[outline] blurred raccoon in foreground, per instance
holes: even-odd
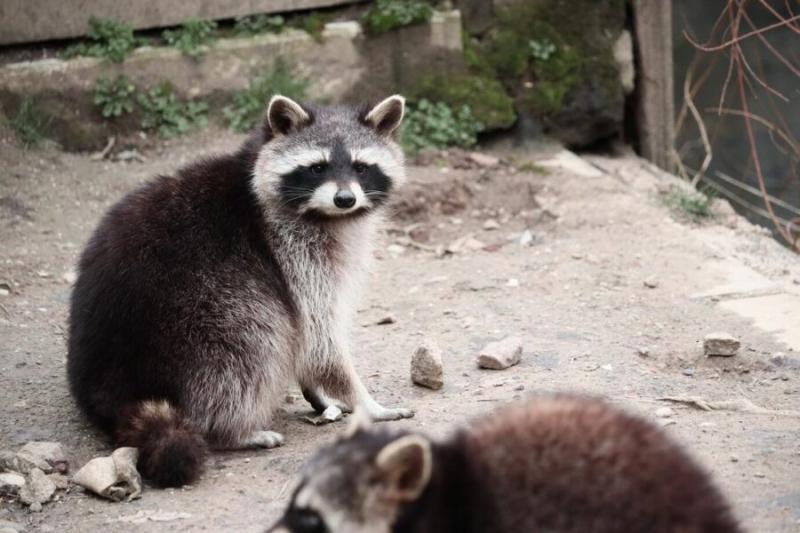
[[[357,375],[349,352],[349,328],[383,210],[392,191],[405,180],[403,155],[393,136],[404,115],[404,98],[395,95],[372,107],[303,105],[278,95],[269,104],[265,122],[238,152],[199,161],[170,176],[159,177],[122,199],[104,217],[82,255],[71,302],[68,363],[69,386],[81,409],[99,426],[115,436],[116,444],[139,447],[139,471],[160,486],[178,486],[195,481],[202,469],[207,446],[227,449],[280,446],[284,438],[268,428],[289,384],[297,381],[316,410],[360,406],[379,421],[412,416],[411,410],[378,405]]]
[[[355,421],[345,437],[312,457],[283,517],[269,531],[273,533],[539,533],[731,533],[740,531],[725,500],[706,473],[660,430],[641,419],[631,416],[595,399],[558,395],[544,396],[520,405],[505,407],[439,444],[415,433],[372,430]]]

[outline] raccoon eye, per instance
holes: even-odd
[[[295,509],[290,512],[287,522],[293,532],[298,533],[327,533],[328,529],[325,523],[321,517],[317,512],[310,509]]]
[[[320,163],[316,164],[315,164],[310,167],[311,172],[315,174],[319,174],[323,173],[327,165]]]
[[[353,168],[357,174],[361,174],[364,173],[367,169],[367,165],[364,163],[360,162],[356,162],[353,164]]]

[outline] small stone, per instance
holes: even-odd
[[[0,471],[7,470],[15,470],[15,462],[16,456],[15,452],[3,448],[0,452]]]
[[[19,490],[19,497],[21,501],[27,505],[31,506],[48,502],[52,497],[56,490],[56,485],[41,469],[33,468],[27,476],[25,486]]]
[[[498,166],[500,162],[499,158],[486,154],[478,152],[470,152],[467,157],[473,162],[479,166],[487,168],[492,167]]]
[[[69,272],[65,272],[62,276],[63,281],[68,284],[71,285],[75,283],[77,279],[77,274],[73,271],[67,271]]]
[[[520,282],[519,279],[515,278],[509,278],[507,282],[506,281],[506,286],[509,287],[515,288],[520,286]]]
[[[441,349],[433,341],[427,341],[415,350],[411,360],[411,376],[412,382],[418,385],[435,390],[440,390],[443,386],[443,365]]]
[[[328,424],[342,419],[343,413],[339,407],[335,405],[329,405],[319,416],[313,417],[304,417],[304,421],[316,426]]]
[[[658,287],[659,283],[658,279],[654,278],[649,278],[643,281],[643,283],[645,287],[653,289]]]
[[[15,461],[16,470],[21,473],[26,474],[30,472],[33,468],[37,468],[46,473],[54,471],[64,473],[68,471],[68,462],[63,449],[58,442],[33,441],[28,443],[16,453]]]
[[[783,366],[786,362],[786,354],[782,352],[777,352],[770,357],[770,363],[775,366]]]
[[[650,351],[648,348],[644,347],[638,347],[637,349],[637,353],[638,355],[643,357],[647,357],[650,355]]]
[[[739,460],[738,456],[735,454],[731,454],[730,457],[730,461],[733,462],[738,462]]]
[[[32,502],[34,503],[30,504],[29,509],[32,512],[37,513],[42,511],[43,507],[41,503],[39,502]]]
[[[69,479],[65,475],[57,473],[53,473],[48,475],[48,476],[53,482],[58,490],[65,490],[69,488]]]
[[[396,323],[396,319],[394,315],[390,314],[387,314],[379,319],[376,323],[376,325],[388,325]]]
[[[19,474],[12,472],[9,472],[0,474],[0,496],[16,496],[25,484],[25,477]]]
[[[673,416],[674,415],[674,411],[672,408],[668,407],[660,407],[662,408],[658,408],[655,412],[656,417],[661,418],[669,418]]]
[[[741,345],[740,341],[728,333],[721,332],[719,333],[713,333],[705,336],[703,343],[705,356],[723,356],[727,357],[736,355]]]
[[[682,374],[686,376],[690,377],[694,376],[694,369],[690,368],[687,368],[682,370]]]
[[[110,456],[93,458],[73,475],[73,482],[101,496],[117,502],[124,500],[130,501],[141,496],[141,478],[136,468],[138,457],[138,449],[131,447],[122,447],[115,450]]]
[[[500,225],[496,220],[492,219],[487,219],[483,224],[483,229],[487,231],[492,231],[500,229]]]
[[[518,241],[520,246],[524,247],[528,247],[533,243],[534,239],[533,233],[529,230],[525,230],[520,236]]]
[[[478,366],[482,368],[496,370],[502,370],[520,363],[523,348],[521,339],[517,337],[511,336],[499,341],[487,344],[480,352],[477,361]]]

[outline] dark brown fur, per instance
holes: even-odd
[[[386,513],[393,533],[508,533],[531,532],[566,533],[735,533],[740,531],[727,503],[706,472],[658,427],[596,399],[562,395],[537,397],[526,403],[503,407],[442,443],[431,442],[432,468],[430,479],[420,497]],[[324,521],[327,515],[313,507],[306,511],[295,499],[298,494],[312,490],[330,508],[339,510],[365,531],[378,530],[373,521],[375,501],[382,502],[382,475],[375,465],[381,451],[410,432],[391,432],[373,429],[361,429],[320,452],[306,465],[304,476],[285,514],[272,531],[297,533],[292,520],[300,513],[317,512]],[[330,533],[344,533],[329,526]]]

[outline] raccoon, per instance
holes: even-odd
[[[385,407],[375,401],[355,372],[350,352],[348,333],[355,302],[372,255],[372,246],[389,196],[405,179],[403,154],[393,137],[404,115],[404,98],[395,94],[372,107],[314,106],[277,95],[270,101],[264,123],[236,153],[199,161],[170,176],[160,177],[122,199],[103,218],[79,260],[79,274],[71,299],[67,368],[70,388],[80,408],[96,425],[112,434],[117,444],[140,448],[139,471],[158,486],[179,486],[194,481],[201,472],[208,448],[274,447],[283,443],[283,436],[268,429],[288,384],[297,382],[315,409],[361,407],[379,421],[413,416],[411,409]]]
[[[361,420],[352,424],[346,435],[311,458],[282,518],[267,532],[276,533],[513,533],[529,532],[570,533],[640,532],[655,533],[731,533],[740,531],[725,500],[706,473],[660,430],[645,421],[614,408],[597,399],[557,394],[502,408],[440,443],[416,433],[373,430]]]

